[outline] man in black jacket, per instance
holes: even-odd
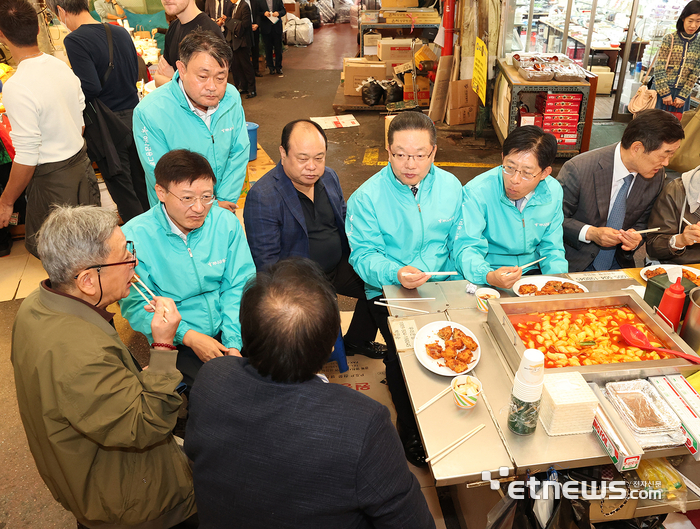
[[[277,74],[282,75],[282,35],[283,31],[281,18],[287,13],[282,0],[251,0],[257,3],[257,10],[258,14],[257,23],[264,43],[266,55],[266,63],[271,75]],[[270,17],[277,20],[273,23]],[[275,56],[273,61],[273,51]]]
[[[247,93],[247,99],[256,97],[256,89],[255,74],[249,52],[252,42],[252,33],[251,10],[246,0],[232,0],[228,5],[225,11],[226,17],[224,24],[226,29],[225,36],[231,47],[233,54],[230,69],[233,75],[235,84],[241,93]]]

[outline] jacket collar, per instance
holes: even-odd
[[[176,70],[171,81],[166,85],[170,91],[171,96],[176,99],[179,105],[189,113],[192,113],[184,92],[180,87],[179,82],[180,77],[178,71]],[[228,84],[224,96],[220,101],[217,109],[212,116],[212,120],[226,110],[233,106],[233,98],[229,90],[232,89]]]
[[[44,281],[39,286],[39,298],[41,303],[47,308],[52,311],[70,314],[80,318],[96,326],[109,335],[117,335],[117,331],[105,318],[100,311],[79,299],[72,296],[64,295],[48,288]]]
[[[303,228],[308,237],[308,233],[305,218],[297,192],[291,180],[285,173],[280,160],[275,168],[274,177],[277,183],[276,187],[279,191],[286,206],[297,221]]]
[[[402,183],[394,174],[391,164],[387,162],[387,165],[382,169],[381,173],[384,178],[388,179],[396,190],[403,193],[408,193],[413,198],[410,190],[410,186]],[[429,193],[435,179],[436,167],[432,163],[428,173],[420,182],[419,189],[419,195]]]
[[[162,202],[159,202],[151,208],[157,220],[160,229],[164,231],[168,237],[173,237],[180,241],[182,241],[181,237],[172,231],[169,220],[166,216],[165,208],[162,204]],[[197,235],[202,232],[204,228],[210,221],[210,217],[214,206],[212,205],[206,217],[202,226],[191,231],[186,235],[188,243],[189,244],[199,236]]]

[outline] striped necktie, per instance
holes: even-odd
[[[415,185],[411,185],[410,188],[412,192],[414,197],[416,197],[418,191],[418,187],[415,186]]]
[[[634,174],[628,174],[624,179],[624,181],[609,212],[606,226],[618,230],[622,228],[626,212],[626,202],[628,193],[631,185],[634,178]],[[616,247],[601,249],[593,262],[593,266],[595,270],[609,270],[613,263]]]

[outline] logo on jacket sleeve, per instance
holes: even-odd
[[[207,263],[210,267],[218,265],[223,264],[226,262],[226,258],[225,258]]]

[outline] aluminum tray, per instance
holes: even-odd
[[[559,310],[569,310],[619,305],[626,305],[661,339],[664,347],[697,356],[693,350],[655,314],[642,298],[633,291],[592,292],[577,294],[514,298],[505,298],[490,300],[490,308],[487,319],[487,323],[513,374],[517,371],[522,356],[526,348],[509,319],[508,315]],[[604,383],[613,380],[626,380],[678,373],[697,372],[697,367],[682,358],[660,360],[561,368],[553,368],[547,372],[579,371],[588,382]]]

